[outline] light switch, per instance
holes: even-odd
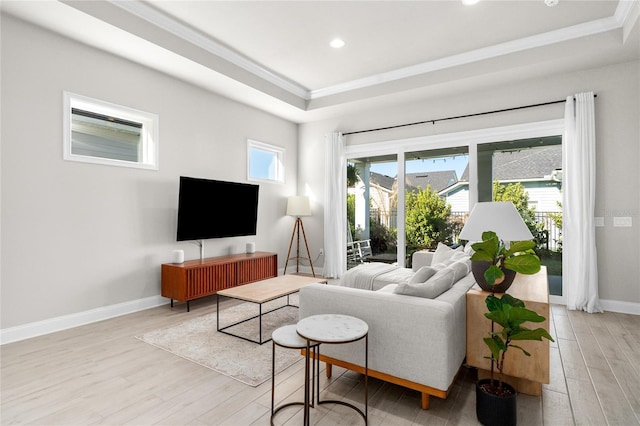
[[[595,226],[598,227],[604,227],[605,225],[604,221],[604,217],[594,217]]]
[[[614,217],[613,220],[613,226],[616,227],[631,227],[632,225],[632,217]]]

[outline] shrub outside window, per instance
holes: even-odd
[[[158,116],[153,114],[67,92],[64,92],[64,130],[63,151],[65,160],[158,170]]]

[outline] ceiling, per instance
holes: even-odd
[[[542,0],[483,1],[467,7],[459,0],[435,1],[143,1],[24,1],[2,0],[3,11],[98,48],[108,51],[296,122],[307,122],[391,104],[438,96],[505,83],[640,59],[640,25],[636,25],[640,7],[639,0],[561,0],[551,8]],[[347,45],[340,49],[330,48],[329,43],[334,37],[341,37]]]

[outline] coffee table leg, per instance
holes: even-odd
[[[260,344],[262,344],[264,343],[262,339],[262,303],[260,303],[259,306],[259,340]]]

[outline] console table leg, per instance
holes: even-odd
[[[170,301],[170,305],[172,309],[174,305],[173,301],[174,302],[172,298]]]
[[[187,312],[190,312],[190,305],[189,301],[185,302],[187,303]]]

